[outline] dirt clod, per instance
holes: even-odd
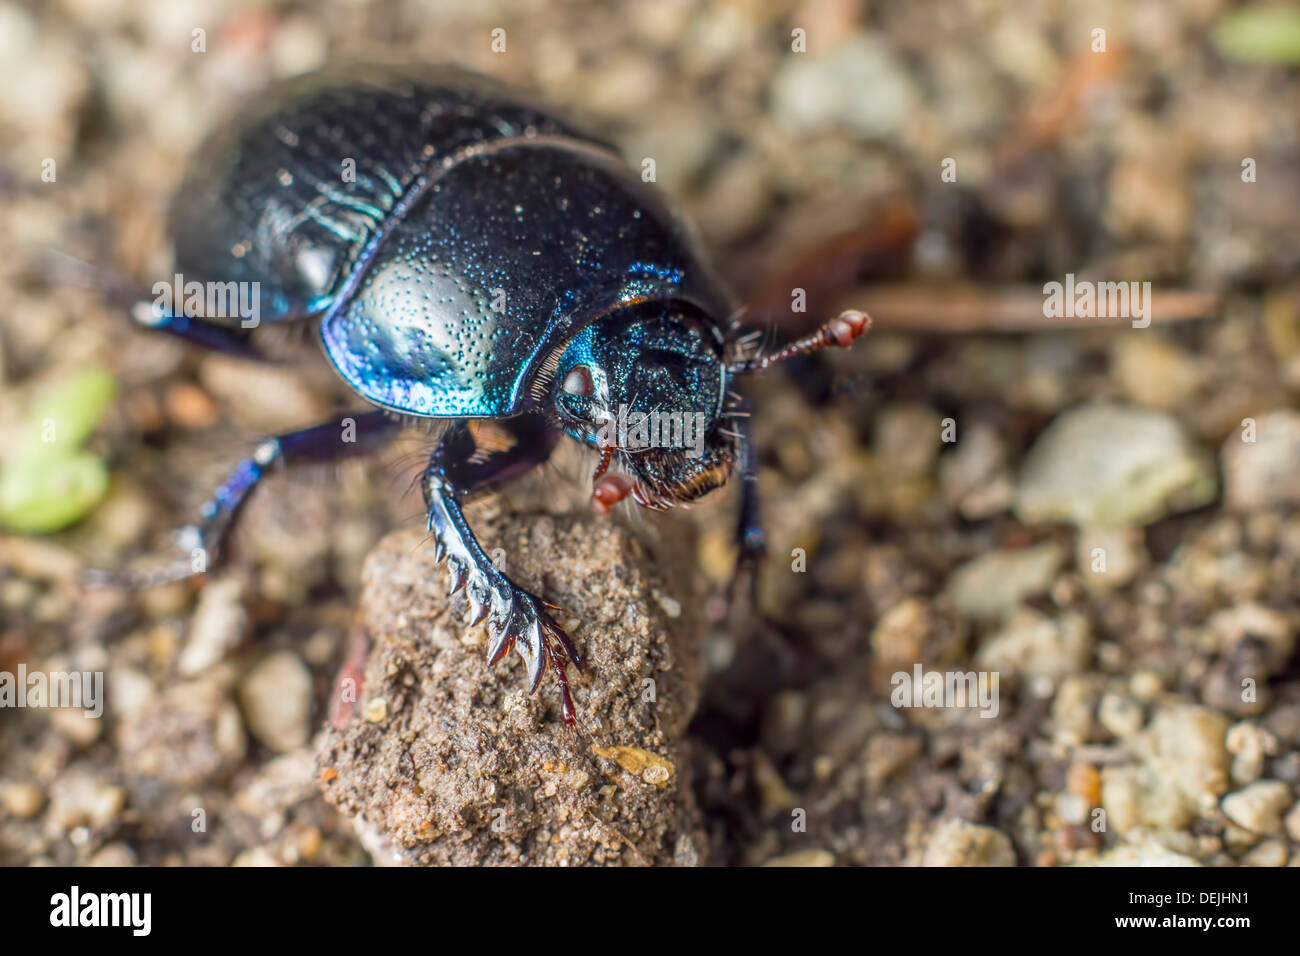
[[[581,515],[481,516],[472,519],[487,550],[503,548],[507,572],[520,584],[567,610],[562,617],[587,664],[581,677],[569,671],[579,715],[577,729],[566,728],[549,674],[531,697],[517,654],[490,668],[485,665],[485,626],[466,627],[464,595],[449,595],[447,576],[418,532],[393,533],[372,553],[365,567],[361,617],[372,643],[359,695],[360,714],[340,729],[330,728],[319,740],[322,788],[329,802],[363,818],[358,826],[404,864],[659,864],[696,861],[702,850],[683,734],[700,692],[698,632],[682,609],[693,605],[681,583],[663,580],[671,561],[652,561],[670,543],[672,523],[659,526],[660,540],[650,542],[614,523]],[[662,594],[672,593],[678,616],[667,614]]]

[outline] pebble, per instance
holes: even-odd
[[[1266,756],[1277,752],[1277,740],[1265,730],[1250,722],[1243,721],[1230,726],[1226,736],[1226,747],[1233,756],[1231,775],[1234,782],[1240,785],[1249,784],[1258,779],[1262,772]]]
[[[95,853],[89,861],[89,865],[95,867],[128,867],[136,865],[137,859],[135,852],[130,846],[124,843],[117,842],[106,845]]]
[[[839,129],[868,138],[888,139],[898,132],[918,101],[918,94],[902,63],[885,44],[865,36],[858,36],[840,45],[826,55],[811,53],[786,56],[772,82],[772,107],[776,123],[791,135],[796,136]],[[863,90],[871,90],[871,96],[862,95]]]
[[[0,804],[7,814],[19,819],[28,819],[36,815],[44,804],[44,795],[38,786],[27,782],[14,782],[0,785]]]
[[[1283,834],[1283,818],[1295,800],[1289,788],[1284,782],[1273,780],[1262,780],[1254,783],[1223,798],[1221,806],[1225,816],[1244,829],[1259,836],[1279,836]]]
[[[1113,735],[1122,740],[1132,736],[1140,731],[1144,722],[1144,713],[1141,704],[1124,694],[1117,692],[1109,692],[1102,697],[1098,709],[1098,719],[1102,726]]]
[[[1095,727],[1094,715],[1101,692],[1102,679],[1095,675],[1066,677],[1061,683],[1053,702],[1052,714],[1053,740],[1062,746],[1073,747],[1086,743],[1094,735]]]
[[[974,425],[964,435],[960,431],[955,449],[940,458],[939,471],[942,492],[947,503],[968,520],[980,520],[1003,512],[1010,508],[1014,497],[1014,483],[1008,467],[1005,443],[992,425],[981,422]]]
[[[1091,808],[1100,805],[1101,799],[1100,794],[1101,774],[1094,766],[1084,763],[1075,763],[1070,765],[1066,773],[1066,787],[1068,792],[1078,795],[1085,799]]]
[[[1224,474],[1226,504],[1231,508],[1242,511],[1250,511],[1283,505],[1300,505],[1300,412],[1292,409],[1278,409],[1260,414],[1255,418],[1253,442],[1242,440],[1246,433],[1241,428],[1224,441],[1221,454]]]
[[[941,444],[941,416],[931,408],[913,403],[901,403],[888,406],[876,418],[873,448],[875,455],[887,464],[891,472],[903,478],[923,477],[931,473]]]
[[[1094,593],[1104,593],[1130,584],[1147,563],[1148,557],[1143,536],[1138,528],[1081,528],[1076,541],[1076,564],[1083,586]]]
[[[921,661],[926,644],[935,627],[934,615],[929,603],[917,598],[907,598],[894,605],[882,614],[872,631],[870,641],[874,663],[878,663],[881,670],[891,673],[895,670],[909,668],[916,662]]]
[[[1159,674],[1149,669],[1135,671],[1129,681],[1129,690],[1136,699],[1143,702],[1151,702],[1163,691],[1163,681]]]
[[[106,826],[118,818],[125,804],[125,792],[122,787],[111,785],[84,775],[75,774],[62,777],[53,785],[48,816],[50,824],[65,832],[83,825],[99,828]]]
[[[1295,647],[1296,639],[1295,628],[1286,614],[1254,602],[1248,602],[1221,609],[1213,613],[1206,622],[1208,630],[1215,640],[1216,648],[1220,653],[1230,653],[1243,641],[1249,638],[1262,641],[1270,646],[1281,661],[1288,659]]]
[[[1241,865],[1256,867],[1283,867],[1287,865],[1289,858],[1289,852],[1285,842],[1278,840],[1266,840],[1247,852],[1241,859]]]
[[[197,606],[190,624],[188,640],[179,657],[177,665],[179,672],[186,677],[196,676],[223,659],[228,652],[243,641],[249,629],[249,616],[243,604],[244,584],[239,578],[231,576],[208,582],[200,592]]]
[[[1127,334],[1119,336],[1112,353],[1113,373],[1126,397],[1136,405],[1172,412],[1185,407],[1205,382],[1206,376],[1203,365],[1182,349],[1167,340],[1146,334]]]
[[[1065,551],[1059,544],[1049,541],[1023,549],[994,551],[976,558],[958,567],[950,577],[946,589],[960,612],[978,620],[995,620],[1012,612],[1025,598],[1047,591],[1065,560]]]
[[[276,651],[266,656],[252,668],[240,683],[239,698],[248,728],[254,737],[274,751],[283,753],[305,745],[310,735],[310,720],[312,685],[311,673],[298,656],[291,651]]]
[[[766,861],[762,866],[773,867],[830,867],[835,865],[835,859],[832,853],[823,849],[812,849],[788,854]]]
[[[1300,843],[1300,802],[1297,802],[1288,813],[1284,819],[1284,825],[1288,836],[1293,842]]]
[[[1072,825],[1081,825],[1086,822],[1091,808],[1087,800],[1080,795],[1067,792],[1056,794],[1053,806],[1056,814],[1062,822]]]
[[[86,747],[94,743],[101,735],[104,723],[102,717],[94,717],[79,708],[59,708],[51,711],[51,724],[60,735],[77,746]]]
[[[1171,514],[1203,505],[1214,498],[1218,481],[1211,461],[1191,441],[1175,418],[1161,412],[1099,401],[1063,412],[1040,436],[1025,459],[1016,490],[1015,513],[1025,523],[1065,521],[1081,526],[1111,527],[1148,524]]]
[[[1010,839],[1006,834],[992,827],[957,819],[948,819],[941,822],[931,835],[924,853],[922,865],[932,867],[1014,866],[1016,862],[1015,852]]]
[[[1152,841],[1146,841],[1135,844],[1125,844],[1107,851],[1093,860],[1083,859],[1077,865],[1108,867],[1198,867],[1203,865],[1195,858],[1174,852]]]
[[[1035,678],[1058,679],[1083,670],[1089,662],[1093,646],[1093,637],[1086,619],[1080,615],[1071,613],[1055,618],[1033,611],[1025,610],[1014,614],[1005,627],[987,638],[977,654],[977,663],[983,668]]]
[[[204,389],[229,408],[232,419],[239,425],[260,434],[273,434],[316,423],[325,419],[328,413],[328,405],[324,398],[310,386],[301,374],[295,374],[292,369],[253,363],[219,355],[204,356],[200,368],[200,379]]]
[[[1198,705],[1180,704],[1158,710],[1147,728],[1124,743],[1139,762],[1135,765],[1106,768],[1103,774],[1102,798],[1111,828],[1122,834],[1141,826],[1173,831],[1186,827],[1227,791],[1229,755],[1225,743],[1227,720],[1218,712]]]

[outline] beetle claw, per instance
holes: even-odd
[[[454,594],[461,589],[465,585],[468,574],[466,567],[459,559],[453,557],[448,562],[449,573],[451,577],[450,592]]]
[[[489,591],[491,610],[487,656],[489,667],[506,656],[513,647],[524,660],[528,677],[530,694],[536,691],[548,666],[555,670],[561,691],[566,723],[573,723],[574,711],[564,670],[566,663],[571,662],[580,673],[584,664],[569,637],[550,615],[549,610],[560,610],[557,606],[535,597],[502,577],[500,586],[493,586]],[[470,601],[474,614],[486,613],[486,607],[476,602],[473,583],[471,583]]]
[[[487,615],[489,609],[487,592],[488,588],[479,574],[473,574],[469,583],[468,597],[470,610],[467,622],[470,627],[481,623]]]

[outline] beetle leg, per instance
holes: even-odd
[[[116,307],[125,310],[137,326],[173,335],[195,345],[239,357],[263,360],[273,360],[254,344],[246,329],[199,318],[173,314],[156,306],[154,301],[141,297],[141,289],[132,281],[114,270],[93,264],[57,249],[45,250],[39,261],[41,275],[50,283],[90,289],[103,295]]]
[[[166,333],[197,346],[241,358],[270,361],[269,357],[254,345],[251,336],[242,330],[212,321],[158,310],[151,302],[142,300],[134,304],[129,313],[135,324],[148,330]]]
[[[326,423],[267,439],[260,444],[251,456],[242,461],[201,509],[199,522],[180,529],[175,535],[177,546],[187,554],[164,568],[145,573],[89,572],[87,582],[91,586],[152,587],[206,572],[223,554],[224,544],[250,494],[265,475],[277,468],[306,464],[330,463],[370,452],[386,443],[401,430],[401,422],[388,414],[377,411],[344,413]]]
[[[547,610],[553,607],[512,582],[486,555],[461,511],[461,498],[535,466],[548,457],[559,435],[540,415],[529,415],[485,424],[479,427],[506,430],[513,443],[489,449],[482,447],[466,422],[458,422],[444,436],[432,454],[421,484],[428,511],[428,526],[435,539],[435,553],[448,563],[454,590],[465,585],[474,622],[488,618],[488,662],[493,665],[514,648],[527,665],[530,693],[536,690],[548,665],[554,670],[560,689],[565,723],[573,725],[576,716],[567,681],[566,664],[571,663],[581,672],[582,661],[569,638]]]
[[[742,465],[740,499],[737,528],[738,557],[732,585],[733,597],[738,582],[743,578],[748,577],[751,590],[756,587],[758,563],[764,552],[765,538],[761,521],[759,490],[759,466],[757,450],[751,435],[749,411],[749,403],[741,398],[735,408],[745,413],[737,418],[740,435],[740,457]]]

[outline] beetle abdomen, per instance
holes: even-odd
[[[495,140],[532,134],[590,140],[582,131],[548,114],[494,82],[459,69],[362,65],[312,74],[285,81],[251,104],[203,144],[187,173],[171,210],[176,268],[189,280],[259,282],[261,316],[268,320],[317,314],[330,306],[389,217],[399,213],[403,199],[419,189],[421,178],[466,149]]]

